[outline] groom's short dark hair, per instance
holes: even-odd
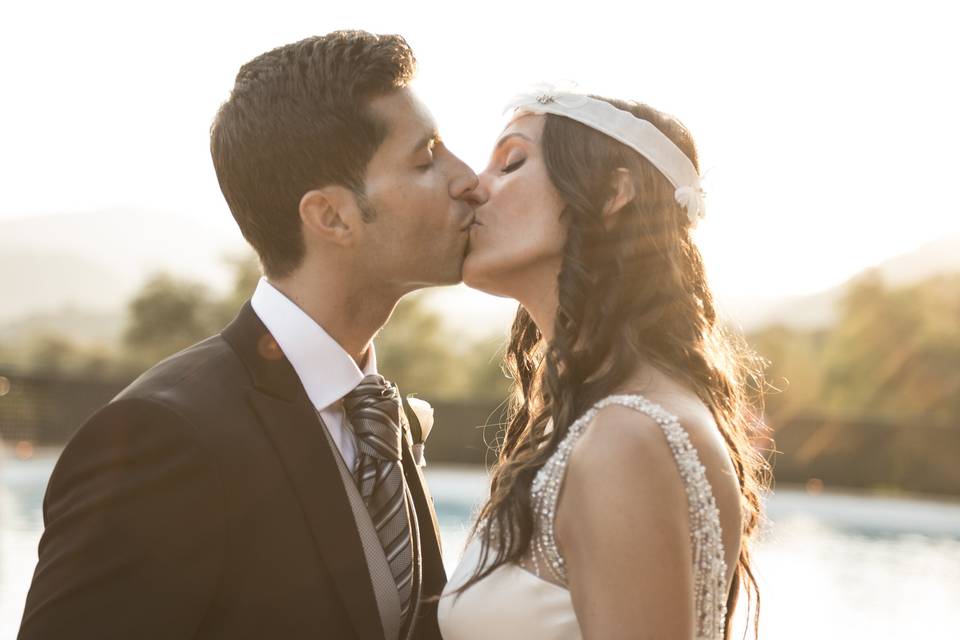
[[[305,251],[298,209],[302,195],[310,190],[337,183],[362,193],[366,167],[387,134],[386,126],[368,111],[370,99],[408,85],[415,71],[416,62],[408,43],[400,35],[376,35],[361,31],[339,31],[286,45],[258,56],[241,67],[229,98],[221,107],[211,127],[211,153],[220,187],[245,239],[257,250],[267,276],[283,277],[299,267]]]

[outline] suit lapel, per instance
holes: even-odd
[[[319,430],[323,428],[294,370],[253,310],[248,302],[222,334],[244,362],[251,374],[254,386],[248,393],[251,404],[285,469],[302,509],[322,559],[332,576],[343,604],[360,638],[364,640],[382,640],[384,634],[379,617],[377,604],[364,553],[342,477],[329,442]]]
[[[446,582],[446,574],[443,565],[440,532],[433,501],[420,467],[414,460],[409,442],[404,438],[403,455],[403,464],[406,480],[412,496],[417,513],[421,543],[421,553],[423,560],[423,586],[425,596],[438,595]]]
[[[420,542],[421,570],[422,575],[421,584],[421,605],[416,623],[416,638],[423,640],[440,640],[441,636],[438,625],[437,610],[437,603],[426,599],[440,595],[447,581],[441,550],[439,530],[432,498],[429,492],[420,467],[415,463],[409,442],[404,439],[403,454],[403,466],[406,479],[417,515]]]

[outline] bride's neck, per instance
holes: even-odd
[[[544,341],[548,343],[553,340],[555,323],[559,302],[556,287],[545,287],[531,293],[519,302],[530,315],[543,337]]]
[[[558,277],[563,263],[559,255],[537,261],[503,277],[503,285],[500,289],[500,294],[515,298],[528,313],[536,325],[545,342],[549,343],[554,337],[555,321],[559,305]]]

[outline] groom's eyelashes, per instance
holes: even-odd
[[[438,136],[431,140],[426,149],[427,157],[427,161],[422,164],[415,165],[415,168],[420,171],[425,172],[434,166],[437,155],[443,148],[443,143]]]
[[[434,166],[435,160],[434,154],[431,152],[425,162],[420,164],[415,165],[415,168],[420,171],[423,172],[428,170]]]

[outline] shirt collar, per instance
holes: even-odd
[[[366,363],[362,372],[353,359],[324,329],[292,301],[262,277],[251,299],[252,308],[276,341],[296,372],[309,398],[316,409],[321,411],[340,400],[356,387],[366,375],[377,374],[377,363],[374,345],[370,344]]]

